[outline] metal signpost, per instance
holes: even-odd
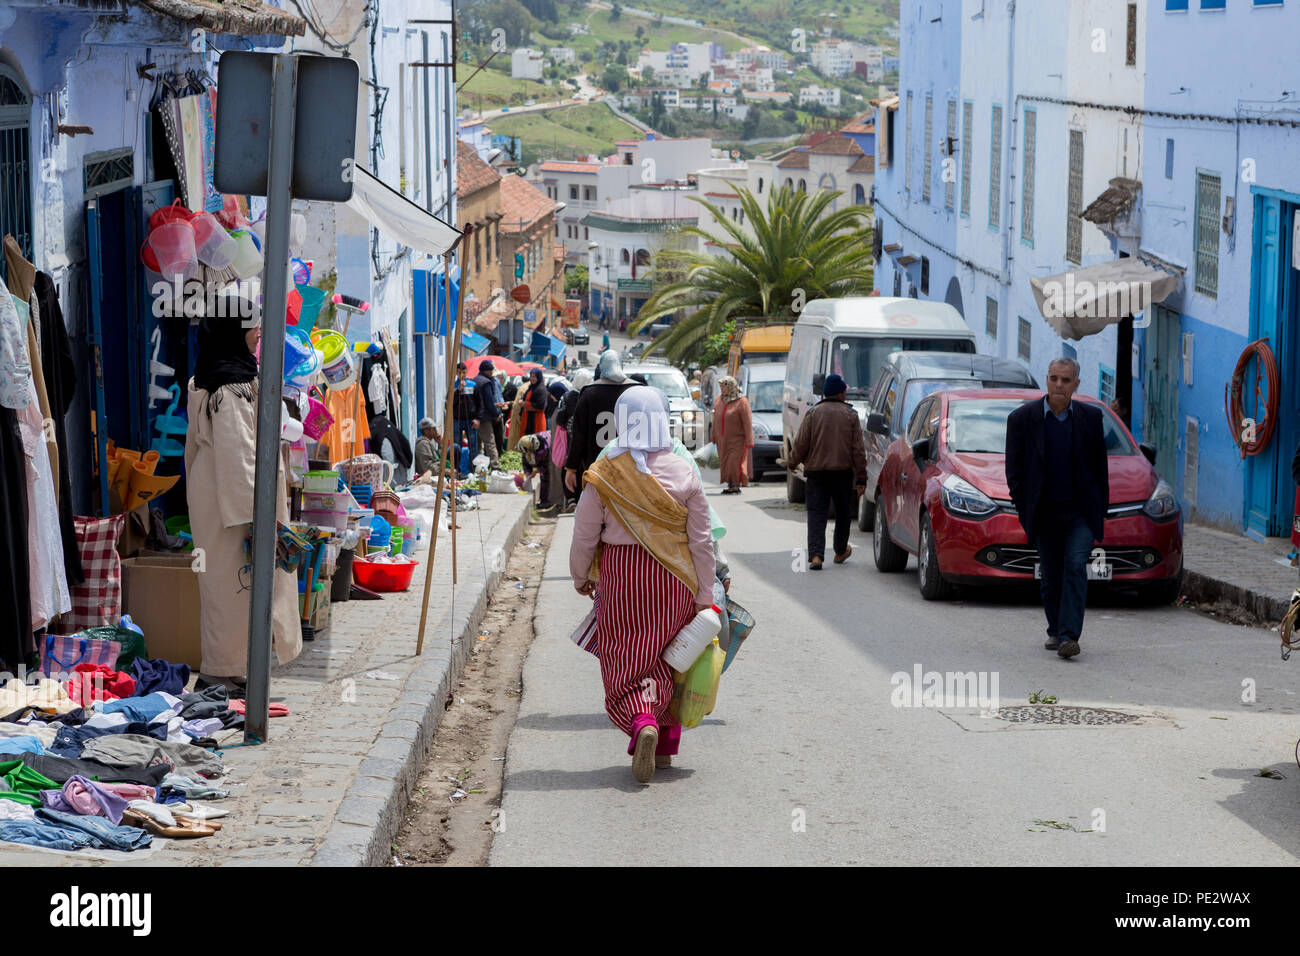
[[[276,515],[279,483],[282,379],[289,268],[289,234],[293,198],[346,202],[351,196],[359,75],[355,60],[304,55],[227,52],[220,63],[222,95],[218,100],[215,129],[214,184],[221,193],[261,195],[267,197],[267,219],[264,250],[263,330],[260,353],[253,528],[252,592],[250,606],[245,743],[259,743],[268,740],[269,684],[278,526]]]

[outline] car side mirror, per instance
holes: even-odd
[[[822,395],[826,377],[826,373],[817,373],[813,375],[812,388],[815,395]]]
[[[866,421],[866,429],[868,432],[884,436],[888,435],[888,426],[882,414],[878,412],[872,412],[868,414]]]
[[[1155,465],[1157,450],[1153,444],[1148,442],[1143,442],[1139,444],[1140,452],[1146,457],[1150,464]]]
[[[931,456],[931,438],[923,438],[915,441],[911,444],[912,455],[918,463],[928,461]]]

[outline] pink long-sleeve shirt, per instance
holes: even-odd
[[[707,502],[698,477],[691,465],[669,450],[646,453],[647,464],[652,474],[676,501],[686,507],[688,543],[697,578],[696,604],[712,604],[715,569],[710,517]],[[637,540],[605,506],[595,488],[588,485],[582,492],[575,514],[575,526],[570,552],[570,571],[576,585],[586,582],[598,542],[614,545],[638,544]]]

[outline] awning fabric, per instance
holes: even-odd
[[[219,3],[208,0],[138,0],[145,6],[156,12],[191,25],[203,28],[213,33],[245,36],[268,35],[297,36],[305,35],[307,25],[305,20],[267,4],[259,4],[251,7],[230,3]]]
[[[490,340],[483,336],[473,332],[466,331],[462,333],[462,345],[477,355],[481,355],[490,345]]]
[[[1181,278],[1135,258],[1124,258],[1047,277],[1030,279],[1033,294],[1043,316],[1062,338],[1079,340],[1163,301],[1177,290]]]
[[[550,340],[550,346],[549,355],[557,360],[564,358],[567,346],[563,340],[553,336],[549,336]]]
[[[462,233],[389,187],[366,170],[360,160],[353,164],[353,194],[347,205],[386,235],[402,244],[432,256],[440,256],[454,245]]]

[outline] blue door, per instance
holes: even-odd
[[[1292,266],[1291,221],[1300,203],[1300,198],[1256,188],[1253,242],[1250,341],[1265,337],[1277,360],[1280,383],[1277,425],[1269,444],[1260,454],[1246,458],[1245,531],[1252,537],[1284,535],[1290,532],[1295,500],[1295,487],[1289,466],[1300,434],[1300,417],[1296,410],[1300,394],[1295,378],[1300,365],[1296,273]],[[1256,371],[1253,363],[1246,373],[1243,406],[1248,416],[1253,408]]]

